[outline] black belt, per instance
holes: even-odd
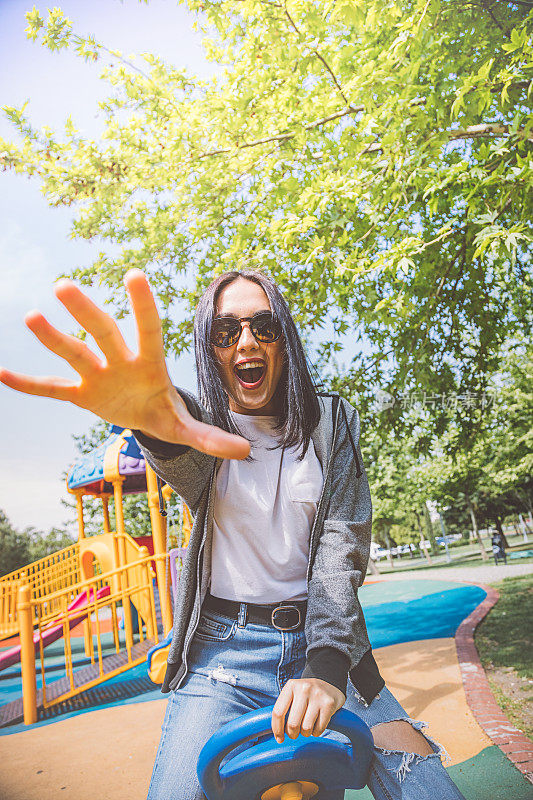
[[[265,605],[235,601],[216,597],[208,593],[203,603],[203,608],[218,612],[233,619],[237,620],[239,627],[245,627],[247,622],[258,624],[264,624],[269,625],[281,631],[300,630],[304,627],[307,604],[307,600],[291,601],[281,601],[277,604]]]

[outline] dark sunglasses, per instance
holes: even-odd
[[[242,331],[242,322],[247,320],[250,324],[250,328],[253,335],[256,340],[264,343],[270,343],[276,341],[281,335],[282,331],[280,322],[274,316],[271,312],[259,312],[250,317],[237,319],[232,317],[215,317],[212,322],[211,329],[210,340],[213,345],[217,347],[226,348],[234,345],[239,341]]]

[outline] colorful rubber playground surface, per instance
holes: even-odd
[[[365,585],[360,592],[372,646],[386,683],[413,718],[428,722],[427,732],[445,747],[451,759],[445,765],[467,800],[533,800],[533,787],[479,726],[466,701],[454,639],[458,626],[487,596],[483,587],[450,581],[414,579],[410,581],[375,582]],[[144,664],[117,676],[72,702],[61,713],[30,726],[18,725],[0,729],[0,796],[5,800],[55,800],[59,797],[81,800],[104,797],[108,800],[145,800],[167,700],[149,679]],[[21,695],[20,664],[0,672],[0,706]],[[46,648],[46,671],[55,678],[64,674],[61,668],[62,639]],[[74,640],[73,659],[78,666],[86,664],[82,635]],[[346,792],[346,800],[365,800],[372,797],[368,789]],[[112,639],[110,632],[108,645],[111,651]]]

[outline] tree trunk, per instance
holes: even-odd
[[[451,562],[451,556],[449,552],[449,549],[447,541],[447,532],[445,527],[444,520],[442,514],[439,514],[439,519],[443,537],[446,556],[447,563]]]
[[[483,561],[488,561],[489,559],[480,535],[479,532],[473,506],[469,494],[465,491],[465,498],[468,510],[470,514],[472,524],[475,538],[477,539],[479,545],[481,556]]]
[[[528,502],[528,510],[529,518],[527,522],[524,518],[524,523],[529,533],[533,533],[533,531],[529,523],[532,519],[532,513],[531,506]]]
[[[419,512],[414,508],[414,513],[416,517],[417,522],[420,536],[420,548],[423,552],[428,562],[428,566],[432,566],[433,562],[432,561],[429,553],[425,544],[422,543],[425,541],[424,533],[421,524]]]
[[[384,530],[384,534],[387,546],[387,548],[389,552],[388,556],[389,562],[391,569],[394,569],[394,563],[391,551],[391,543],[389,535],[389,528],[387,525]]]
[[[427,538],[430,540],[431,554],[435,556],[439,554],[439,550],[436,541],[430,514],[426,501],[424,504],[424,515],[425,523],[427,534]]]
[[[523,506],[527,510],[529,518],[529,522],[531,522],[533,515],[533,509],[530,496],[527,494],[523,497],[518,491],[514,490],[514,495]],[[529,533],[533,533],[533,531],[527,521],[522,517],[524,525]]]
[[[526,505],[528,509],[529,522],[530,521],[531,521],[533,517],[533,506],[531,500],[531,496],[528,494],[526,494]]]
[[[377,565],[373,559],[369,557],[368,567],[369,571],[374,575],[379,575],[381,574]]]

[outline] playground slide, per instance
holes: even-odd
[[[149,650],[147,654],[147,669],[149,677],[153,683],[162,685],[167,665],[167,660],[173,633],[172,628],[164,639]]]
[[[68,607],[68,611],[79,610],[80,613],[68,620],[70,630],[87,617],[87,611],[83,609],[87,606],[87,592],[84,591],[77,596]],[[20,661],[21,651],[20,644],[0,652],[0,671],[7,668]],[[45,647],[63,636],[63,619],[61,616],[57,623],[45,631],[42,637],[43,647]],[[101,599],[110,593],[110,586],[104,586],[97,591],[97,599]],[[33,634],[33,639],[36,652],[38,652],[40,636],[38,631]],[[94,590],[90,589],[91,601]]]

